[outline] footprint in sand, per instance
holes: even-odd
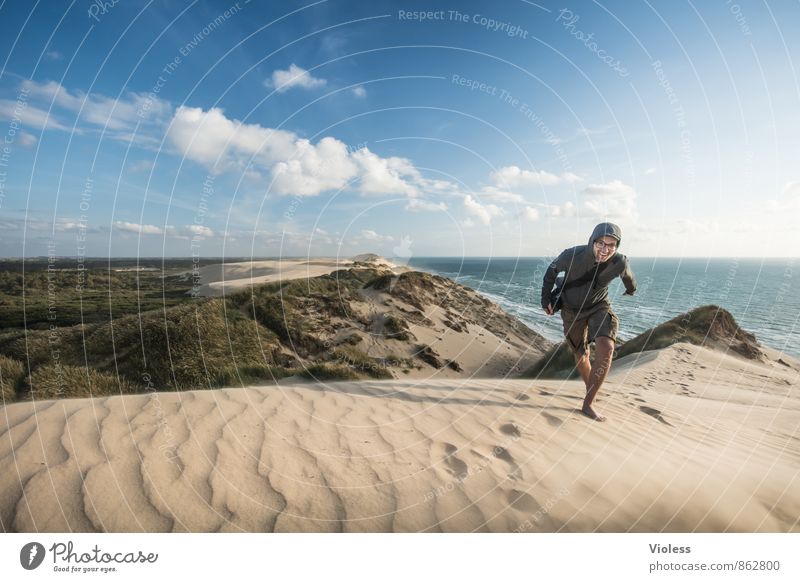
[[[531,495],[525,492],[514,489],[510,489],[506,494],[508,504],[515,509],[527,512],[534,512],[542,508]]]
[[[639,406],[640,410],[646,414],[669,426],[673,426],[667,421],[663,418],[661,411],[647,406]]]
[[[557,427],[563,425],[563,420],[554,415],[549,413],[545,411],[542,411],[541,414],[547,421],[550,426]]]
[[[515,399],[521,401],[525,401],[530,399],[531,398],[527,395],[522,393],[516,395]]]
[[[444,466],[447,472],[456,477],[467,474],[468,466],[464,461],[455,456],[458,450],[453,444],[445,442],[443,443],[435,443],[432,452],[435,463],[441,462]]]
[[[553,394],[549,392],[543,390],[539,390],[539,394],[545,396],[553,396]]]
[[[512,423],[507,423],[500,426],[499,429],[502,434],[518,438],[522,435],[518,427]]]
[[[640,402],[646,402],[646,400],[641,398],[638,398],[638,397],[634,399],[635,401]]]
[[[510,470],[507,475],[507,478],[514,479],[520,478],[522,473],[521,467],[517,464],[510,452],[504,447],[497,445],[493,447],[489,446],[489,447],[481,445],[472,450],[473,453],[485,459],[495,458],[504,461],[508,466]]]

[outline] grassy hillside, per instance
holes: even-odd
[[[664,348],[675,343],[684,342],[725,351],[730,351],[742,357],[750,359],[763,359],[763,354],[754,335],[741,329],[729,311],[715,305],[708,305],[693,309],[651,329],[626,342],[619,342],[613,358],[621,358],[633,353]],[[552,348],[542,359],[524,373],[522,377],[533,378],[562,378],[578,376],[573,356],[564,342]]]
[[[209,388],[274,380],[294,374],[320,379],[390,378],[426,366],[463,371],[456,362],[440,362],[429,347],[418,344],[408,325],[435,327],[422,311],[428,304],[446,304],[444,326],[465,334],[468,324],[482,323],[484,329],[519,345],[548,347],[549,343],[478,294],[447,279],[421,273],[406,273],[396,276],[383,267],[366,264],[318,277],[254,286],[224,297],[194,298],[180,290],[184,276],[124,271],[83,273],[77,281],[73,272],[62,272],[56,277],[42,270],[21,277],[21,273],[5,273],[5,288],[10,295],[24,285],[30,305],[38,301],[43,315],[26,330],[9,324],[21,315],[18,301],[0,335],[0,383],[3,400],[92,396],[162,390]],[[76,284],[97,287],[110,284],[116,291],[106,293],[90,314],[85,292],[81,290],[84,309],[83,323],[75,324],[68,299],[75,299]],[[171,277],[177,305],[164,301],[152,303],[143,298],[144,287],[153,293]],[[48,318],[52,297],[56,296],[55,318]]]
[[[189,301],[192,284],[188,271],[193,266],[185,260],[166,262],[160,265],[154,261],[132,262],[128,260],[96,261],[78,264],[75,259],[59,258],[50,263],[45,259],[16,260],[0,261],[0,329],[19,328],[46,329],[52,324],[60,327],[105,321],[125,315],[177,305]]]

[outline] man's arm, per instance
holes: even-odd
[[[566,263],[566,251],[564,251],[549,265],[544,275],[541,293],[541,307],[547,311],[548,304],[550,306],[553,286],[559,273],[566,270],[568,266]]]
[[[627,257],[625,259],[625,268],[623,272],[620,276],[622,280],[626,290],[625,294],[630,295],[634,295],[637,288],[636,280],[632,271],[630,267],[630,263]]]

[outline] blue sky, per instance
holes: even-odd
[[[52,3],[15,1],[0,4],[0,240],[3,256],[137,256],[349,256],[366,251],[392,256],[543,256],[584,242],[595,223],[609,219],[624,229],[623,253],[639,256],[797,256],[800,209],[800,81],[796,65],[800,42],[792,26],[800,16],[799,3],[671,2],[364,2],[333,0],[314,2],[97,2]]]

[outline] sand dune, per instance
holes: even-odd
[[[320,257],[311,259],[305,258],[293,259],[287,258],[216,264],[200,268],[197,274],[201,284],[196,292],[197,296],[220,296],[249,286],[273,282],[315,277],[328,274],[340,269],[352,268],[356,260],[367,255],[361,255],[352,259],[341,257]],[[370,255],[368,263],[373,266],[384,266],[398,273],[408,270],[405,266],[396,264],[376,255]]]
[[[13,404],[3,408],[0,429],[0,523],[4,531],[268,531],[497,531],[800,531],[800,398],[797,391],[798,367],[751,362],[687,344],[620,360],[598,404],[610,421],[595,423],[578,414],[582,386],[573,381],[486,380],[377,381],[322,383],[290,381],[262,387]]]

